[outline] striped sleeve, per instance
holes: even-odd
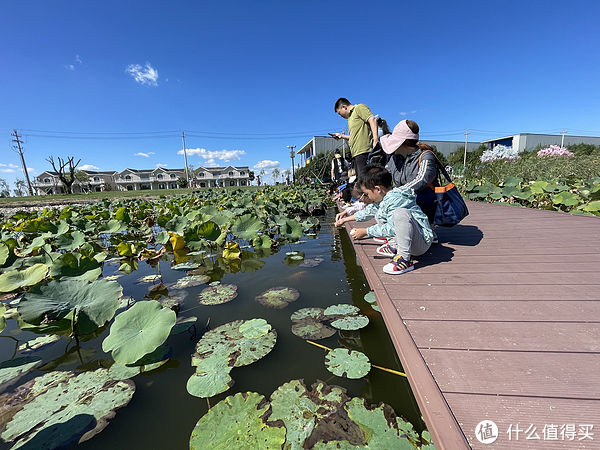
[[[409,181],[402,186],[404,187],[414,189],[414,192],[418,192],[427,187],[434,181],[437,175],[437,171],[435,155],[431,152],[427,151],[428,152],[423,152],[417,175],[414,179]]]

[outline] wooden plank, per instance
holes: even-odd
[[[459,423],[473,449],[530,449],[534,448],[565,449],[596,449],[600,448],[598,428],[600,423],[600,400],[586,400],[554,399],[526,397],[512,397],[463,394],[445,394],[449,404],[455,413]],[[497,440],[492,444],[488,445],[480,443],[475,436],[476,427],[482,420],[491,420],[497,425],[499,432]],[[585,434],[578,426],[582,424],[594,424],[593,439],[578,440]],[[576,425],[571,441],[570,425]],[[525,430],[517,434],[516,429],[517,423],[519,429]],[[535,439],[536,432],[540,439]],[[552,431],[557,429],[557,435]]]
[[[421,349],[421,353],[443,393],[472,393],[496,395],[510,395],[544,397],[592,399],[600,400],[600,354],[577,353],[480,351]]]
[[[510,263],[505,262],[501,262],[499,258],[490,258],[489,262],[477,263],[471,263],[451,261],[445,261],[437,264],[421,265],[415,272],[419,274],[464,274],[466,275],[484,273],[493,273],[500,274],[515,273],[515,264],[512,258]],[[565,269],[565,263],[559,264],[548,262],[539,262],[534,264],[530,264],[526,266],[518,264],[520,268],[518,270],[519,274],[537,273],[553,274],[564,273],[567,269],[569,273],[589,273],[598,277],[598,267],[588,262],[578,262],[568,263],[568,268]]]
[[[390,285],[393,275],[382,274],[381,278],[386,287],[388,294],[392,300],[437,300],[442,301],[465,300],[496,300],[500,301],[517,300],[564,300],[570,298],[576,300],[597,300],[599,295],[597,286],[563,285],[550,286],[544,285],[486,285],[475,288],[471,286],[454,286],[450,289],[444,286],[431,286],[423,285],[416,289],[404,289],[396,285]],[[410,276],[412,272],[406,275]]]
[[[498,273],[492,270],[487,273],[458,274],[430,273],[424,273],[418,270],[416,270],[404,277],[393,276],[386,284],[387,286],[402,285],[445,285],[449,286],[464,285],[476,285],[480,286],[491,285],[503,285],[507,284],[522,285],[537,285],[544,284],[548,286],[576,284],[583,285],[591,285],[596,286],[596,289],[600,289],[600,278],[597,272],[576,273],[566,272],[553,273],[533,272],[528,272],[524,273],[518,272]]]
[[[404,320],[439,320],[468,321],[472,320],[481,321],[520,321],[583,322],[600,323],[599,311],[600,303],[595,300],[583,301],[504,301],[506,302],[473,300],[445,301],[444,302],[427,300],[416,301],[407,300],[394,301],[395,307]]]
[[[437,348],[479,350],[535,351],[570,352],[600,352],[600,328],[597,324],[538,322],[503,322],[427,321],[416,321],[404,320],[415,342],[419,348]],[[600,312],[600,305],[596,311]],[[544,335],[544,339],[539,338]]]

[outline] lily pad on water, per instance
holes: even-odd
[[[199,300],[200,304],[205,305],[216,305],[226,303],[232,300],[237,297],[237,286],[232,284],[217,284],[219,285],[210,286],[201,291],[199,296]]]
[[[197,322],[197,316],[191,316],[189,317],[178,317],[176,323],[171,330],[171,334],[174,335],[180,334],[185,332]]]
[[[110,329],[110,334],[103,340],[102,349],[106,352],[112,352],[113,359],[119,364],[130,364],[134,363],[147,354],[152,352],[164,343],[176,321],[176,315],[174,311],[163,307],[155,300],[135,303],[131,308],[117,315]]]
[[[344,390],[336,386],[329,387],[320,382],[314,385],[310,392],[301,380],[291,380],[278,388],[271,394],[271,405],[272,411],[269,421],[282,420],[286,428],[286,448],[299,450],[304,448],[304,442],[312,433],[318,421],[328,416],[332,410],[341,409],[344,402],[348,400]]]
[[[264,418],[268,411],[269,407],[263,396],[256,393],[240,393],[226,398],[211,408],[196,424],[190,438],[190,450],[202,450],[214,448],[221,448],[280,449],[286,439],[286,428],[266,422]]]
[[[327,325],[324,316],[324,310],[321,308],[304,308],[295,312],[291,315],[291,319],[294,323],[292,326],[291,330],[293,334],[304,339],[312,339],[316,340],[328,338],[336,333],[336,330]]]
[[[55,334],[51,334],[49,335],[44,335],[34,339],[26,342],[22,344],[18,347],[18,351],[25,354],[34,352],[53,344],[60,340],[60,336]]]
[[[192,365],[196,367],[196,373],[188,380],[187,387],[189,394],[200,397],[210,397],[225,391],[234,384],[229,374],[232,368],[248,365],[260,359],[270,352],[275,344],[277,335],[274,329],[263,319],[252,319],[246,321],[240,320],[228,323],[207,332],[197,344],[196,353],[192,355]]]
[[[381,312],[379,306],[378,306],[376,301],[375,294],[372,290],[364,296],[364,300],[371,305],[372,309],[373,309],[378,312]]]
[[[48,273],[48,266],[44,264],[36,264],[24,270],[11,270],[0,275],[0,293],[13,291],[23,287],[32,286],[38,283],[44,279]]]
[[[24,375],[43,363],[40,358],[30,357],[20,357],[0,363],[0,392],[2,392],[8,387],[16,382]]]
[[[123,365],[115,362],[109,369],[109,374],[112,379],[117,380],[122,380],[131,378],[141,373],[149,372],[160,367],[169,361],[169,356],[171,352],[171,348],[164,343],[152,352],[144,356],[133,364]]]
[[[321,257],[316,257],[312,258],[306,259],[298,266],[301,267],[308,267],[310,268],[318,266],[318,265],[325,260]]]
[[[185,289],[191,287],[199,286],[200,285],[205,284],[210,280],[210,276],[206,275],[189,275],[181,278],[174,284],[169,287],[175,289]]]
[[[341,330],[357,330],[363,328],[368,325],[369,321],[368,317],[360,314],[360,309],[354,305],[344,304],[339,304],[337,305],[333,305],[325,309],[324,314],[327,319],[331,320],[331,326]]]
[[[5,442],[16,441],[13,448],[21,447],[26,444],[33,448],[63,448],[89,439],[105,428],[117,409],[126,405],[132,397],[136,387],[132,381],[114,381],[109,377],[107,368],[94,371],[84,372],[77,375],[73,372],[51,372],[36,378],[19,387],[15,394],[6,394],[0,397],[0,416],[10,417],[1,436]]]
[[[24,322],[38,328],[27,327],[30,331],[39,332],[53,332],[70,329],[75,321],[75,331],[80,335],[90,334],[112,319],[117,309],[122,293],[122,287],[114,281],[97,280],[91,283],[84,281],[67,279],[58,281],[52,281],[25,294],[17,306],[20,318]]]
[[[273,287],[254,298],[262,304],[271,308],[280,309],[286,307],[290,303],[296,301],[300,295],[299,291],[293,288],[287,287]]]
[[[325,357],[325,364],[328,370],[335,375],[352,379],[361,378],[368,374],[371,368],[370,362],[368,358],[363,352],[353,351],[343,348],[337,348],[328,352]]]
[[[156,281],[160,281],[161,280],[161,276],[156,274],[151,274],[153,275],[148,275],[144,276],[139,279],[138,278],[138,283],[152,283]]]
[[[192,262],[183,262],[185,263],[174,264],[176,265],[171,265],[171,269],[174,270],[192,270],[201,267],[201,264]]]
[[[6,311],[6,307],[3,305],[5,304],[0,303],[0,333],[5,329],[6,325],[6,320],[4,316],[4,315]]]

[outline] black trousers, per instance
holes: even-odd
[[[367,159],[369,154],[370,153],[366,152],[353,157],[352,162],[354,170],[355,168],[357,179],[360,179],[362,175],[365,171],[365,169],[367,165]]]

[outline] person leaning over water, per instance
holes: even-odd
[[[392,175],[394,185],[398,187],[405,187],[413,189],[416,195],[416,202],[427,216],[430,224],[433,224],[437,204],[434,187],[438,185],[437,180],[438,172],[436,158],[431,147],[424,144],[419,145],[419,127],[417,123],[411,120],[403,120],[396,125],[391,134],[382,136],[381,142],[384,152],[391,156],[385,167]],[[434,243],[438,242],[434,231]]]
[[[416,202],[416,198],[413,190],[404,186],[395,188],[393,187],[391,174],[384,168],[380,166],[368,166],[364,176],[358,182],[362,191],[378,206],[374,214],[378,224],[365,228],[353,228],[350,234],[355,240],[368,236],[388,239],[388,243],[383,246],[394,250],[388,254],[377,252],[386,256],[392,256],[392,262],[384,266],[383,270],[386,274],[397,275],[413,270],[414,265],[411,257],[421,255],[428,250],[433,239],[433,232],[426,216]]]
[[[348,126],[349,134],[333,133],[332,136],[336,139],[344,139],[348,140],[352,157],[352,164],[356,172],[357,177],[360,178],[366,166],[366,162],[370,152],[376,146],[379,141],[377,121],[375,117],[367,106],[363,104],[352,105],[347,98],[339,98],[336,102],[334,108],[335,112],[344,118],[348,120]]]

